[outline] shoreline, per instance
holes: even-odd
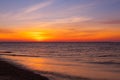
[[[0,58],[0,80],[50,80],[46,77],[42,76],[39,74],[37,74],[29,70],[21,68],[18,66],[11,64],[13,63],[8,62],[3,59]]]

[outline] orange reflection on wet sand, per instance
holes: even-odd
[[[101,66],[97,66],[89,64],[83,63],[79,63],[64,61],[59,60],[55,59],[44,58],[36,57],[29,57],[13,56],[1,56],[4,58],[8,60],[19,64],[29,69],[31,69],[37,71],[44,71],[53,72],[65,74],[75,76],[85,77],[99,79],[108,79],[110,80],[115,79],[119,79],[119,74],[113,72],[101,71],[103,70],[99,67]]]

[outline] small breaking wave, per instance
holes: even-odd
[[[61,79],[68,80],[94,80],[96,79],[92,79],[83,77],[70,75],[61,73],[54,72],[44,71],[35,71],[37,72],[44,75],[48,76],[50,79],[51,80],[63,80]]]
[[[108,64],[106,65],[115,64],[120,65],[120,63],[118,62],[90,62],[88,63],[97,64]]]
[[[0,51],[0,55],[4,55],[11,56],[17,56],[30,57],[41,57],[39,56],[31,55],[21,54],[17,53],[17,54],[11,51]]]
[[[100,57],[120,57],[120,55],[99,55],[101,56],[97,56]]]
[[[14,53],[11,51],[0,51],[0,53]]]

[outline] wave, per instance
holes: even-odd
[[[96,79],[92,79],[83,77],[70,75],[61,73],[54,72],[46,71],[35,71],[41,74],[46,75],[48,77],[50,77],[50,79],[56,80],[60,80],[58,79],[62,80],[94,80]],[[57,78],[57,79],[56,79],[56,78]]]
[[[120,55],[99,55],[101,56],[97,56],[100,57],[120,57]]]
[[[12,53],[14,52],[8,51],[0,51],[0,53]]]
[[[1,54],[0,52],[0,55],[4,55],[13,56],[19,56],[30,57],[39,57],[41,56],[37,56],[29,55],[25,55],[13,54],[3,54],[5,53]]]
[[[32,57],[41,57],[39,56],[28,55],[22,54],[18,54],[17,52],[17,54],[11,51],[0,51],[0,55],[4,55],[13,56],[19,56]]]
[[[106,65],[111,64],[115,64],[120,65],[120,63],[118,62],[113,62],[107,61],[109,62],[89,62],[87,63],[99,64],[108,64]]]

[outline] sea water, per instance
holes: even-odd
[[[23,42],[17,43],[2,43],[1,41],[0,46],[0,55],[4,58],[15,63],[20,65],[25,68],[29,69],[35,72],[36,73],[43,75],[47,77],[51,80],[120,80],[120,43],[118,42],[94,42],[88,43],[74,42],[67,43],[69,42],[65,42],[39,43],[21,43]]]

